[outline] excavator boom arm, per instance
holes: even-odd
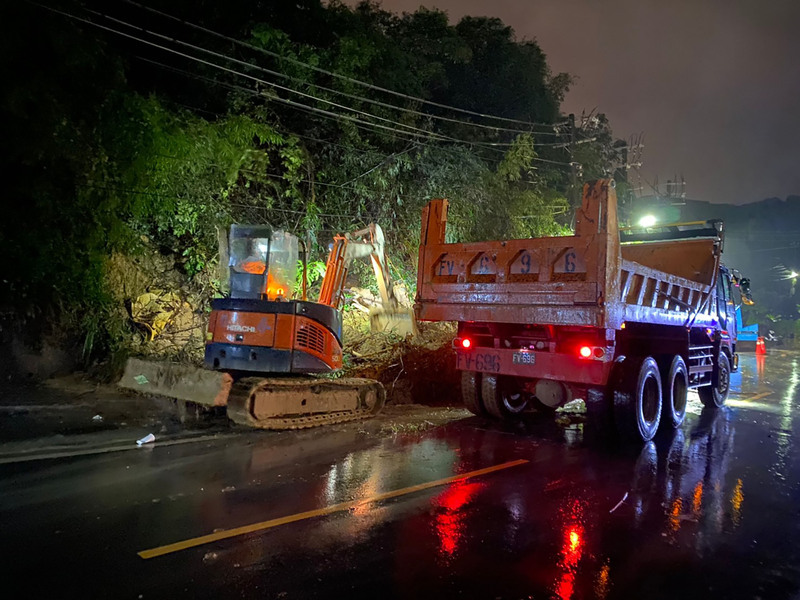
[[[385,240],[383,232],[379,225],[372,223],[367,228],[350,233],[343,236],[336,236],[329,254],[320,294],[319,302],[337,308],[339,307],[346,276],[352,261],[359,258],[369,258],[375,274],[382,303],[385,307],[397,305],[393,292],[384,250],[385,246]]]

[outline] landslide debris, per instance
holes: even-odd
[[[344,311],[345,375],[375,379],[383,383],[387,392],[387,404],[399,404],[460,405],[460,380],[455,367],[455,355],[451,345],[456,329],[453,323],[419,323],[420,335],[415,338],[404,338],[388,333],[373,333],[369,331],[369,318],[359,311]]]

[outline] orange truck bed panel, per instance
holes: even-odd
[[[616,194],[608,179],[585,185],[582,207],[577,212],[575,236],[448,244],[444,243],[448,204],[446,200],[432,200],[423,211],[416,305],[419,320],[550,324],[619,329],[623,322],[630,321],[664,324],[685,324],[704,308],[715,280],[720,254],[717,240],[708,238],[625,245],[620,245],[616,209]]]

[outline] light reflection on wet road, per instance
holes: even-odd
[[[114,597],[417,598],[421,597],[508,598],[795,598],[800,586],[800,464],[796,442],[800,354],[742,355],[740,375],[733,376],[731,406],[716,412],[703,411],[694,394],[683,429],[637,449],[621,449],[591,437],[579,420],[564,427],[542,417],[504,426],[469,417],[420,433],[374,438],[351,426],[293,440],[282,434],[248,434],[214,443],[181,446],[0,468],[4,565],[27,577],[30,595],[46,591],[57,597]],[[226,529],[362,499],[517,459],[527,459],[527,464],[394,498],[146,560],[137,557],[137,551]]]

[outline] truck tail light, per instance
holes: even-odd
[[[599,346],[588,346],[584,345],[579,347],[578,352],[579,357],[582,359],[604,360],[606,355],[606,348]]]
[[[453,347],[457,349],[468,350],[473,347],[473,341],[467,337],[461,338],[455,338],[453,341]]]

